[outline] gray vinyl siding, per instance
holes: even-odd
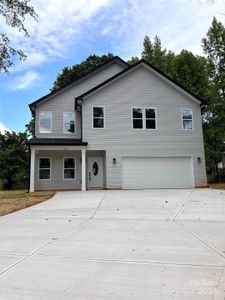
[[[57,150],[55,151],[39,150],[36,155],[35,162],[35,190],[46,190],[69,189],[81,189],[81,166],[80,162],[81,158],[81,154],[80,151],[63,151]],[[64,180],[63,175],[63,157],[76,157],[76,179],[72,179]],[[51,180],[39,180],[39,158],[51,158]]]
[[[53,137],[60,138],[81,138],[80,113],[76,112],[75,116],[76,124],[76,134],[63,134],[63,112],[74,112],[75,98],[116,74],[124,69],[123,65],[117,62],[114,62],[109,65],[98,70],[93,74],[84,78],[80,81],[55,95],[38,105],[36,109],[35,118],[35,136],[38,138],[42,138],[44,137],[49,138]],[[39,133],[39,111],[52,111],[52,133]]]
[[[107,188],[121,188],[122,176],[121,157],[166,157],[170,156],[175,157],[191,156],[193,161],[193,169],[195,186],[206,185],[206,178],[204,154],[202,129],[200,105],[182,92],[157,75],[147,67],[140,65],[125,75],[115,80],[103,88],[88,96],[83,102],[83,140],[88,142],[88,149],[93,150],[106,150]],[[150,130],[132,129],[131,107],[155,107],[157,111],[157,130]],[[105,129],[92,129],[92,106],[105,106]],[[181,108],[191,108],[193,111],[194,131],[182,131]],[[117,159],[117,164],[113,165],[112,161],[114,157]],[[197,162],[197,157],[201,157],[202,163]]]

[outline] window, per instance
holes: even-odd
[[[146,129],[156,129],[156,110],[153,108],[145,108],[145,121]]]
[[[181,110],[182,116],[182,129],[185,130],[193,130],[193,116],[192,109],[185,108]]]
[[[51,133],[52,129],[52,112],[46,111],[40,111],[39,116],[39,129],[40,133]]]
[[[104,107],[93,107],[93,128],[104,128],[105,124],[104,123]]]
[[[50,165],[51,165],[50,162],[50,158],[40,158],[39,161],[39,179],[42,180],[50,180],[50,168],[51,170]]]
[[[133,124],[132,125],[134,129],[156,129],[156,109],[154,108],[132,108],[132,120]]]
[[[75,177],[75,166],[76,166],[75,162],[75,158],[64,158],[64,177],[65,181],[67,179],[75,179],[76,175]]]
[[[142,108],[133,108],[132,110],[133,124],[133,128],[136,129],[142,129],[143,127],[143,113]]]
[[[75,113],[73,112],[64,112],[63,115],[63,130],[65,134],[70,134],[75,133]]]

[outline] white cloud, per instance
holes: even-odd
[[[201,40],[205,35],[211,24],[213,16],[224,23],[225,19],[225,0],[212,1],[188,0],[184,1],[172,0],[114,0],[114,9],[108,19],[103,16],[101,22],[105,24],[100,32],[104,38],[107,36],[112,39],[113,48],[125,58],[141,54],[144,36],[148,35],[152,38],[156,35],[160,36],[163,45],[168,49],[178,52],[184,48],[202,55]]]
[[[53,61],[70,55],[71,47],[76,44],[79,45],[79,40],[86,28],[86,24],[90,22],[91,18],[102,8],[108,5],[111,0],[66,0],[34,0],[30,2],[34,7],[38,15],[38,22],[29,17],[25,22],[25,26],[28,30],[30,37],[28,38],[24,37],[23,34],[14,29],[8,28],[7,33],[14,46],[15,46],[21,49],[26,53],[28,57],[26,61],[17,64],[13,71],[21,71],[32,67],[39,66],[47,61]],[[3,29],[6,29],[5,24]]]
[[[27,71],[23,76],[19,76],[15,78],[15,80],[11,83],[10,88],[10,90],[14,91],[19,90],[24,90],[28,89],[33,86],[37,84],[40,78],[40,75],[37,73],[33,71]]]
[[[209,0],[170,0],[77,0],[31,0],[31,2],[39,16],[37,23],[31,18],[26,19],[26,26],[31,37],[26,38],[16,30],[8,28],[8,35],[15,46],[24,50],[28,57],[26,61],[17,63],[13,71],[22,73],[28,70],[31,71],[40,66],[55,61],[74,57],[85,49],[84,56],[89,53],[110,52],[120,55],[125,59],[141,54],[144,36],[148,35],[152,38],[156,35],[160,36],[163,46],[176,52],[178,52],[184,48],[202,55],[201,40],[210,26],[214,14],[219,20],[225,20],[223,13],[225,13],[225,0],[218,0],[211,4]],[[33,78],[29,76],[20,80],[17,79],[16,89],[23,89],[30,86]],[[102,38],[105,46],[95,49],[97,40],[100,46]],[[7,28],[3,23],[3,31]]]
[[[6,127],[1,121],[0,123],[0,132],[3,133],[6,131],[12,131]]]

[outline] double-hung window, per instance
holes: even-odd
[[[133,124],[133,128],[136,129],[143,129],[143,109],[141,108],[133,108],[132,110]]]
[[[52,112],[48,111],[40,111],[39,114],[39,132],[42,133],[51,133],[52,131]]]
[[[156,112],[155,108],[145,108],[145,121],[146,129],[156,129]]]
[[[192,109],[187,108],[183,108],[181,109],[182,121],[182,129],[185,130],[193,130],[193,114]]]
[[[133,129],[156,129],[156,109],[154,108],[142,108],[138,107],[140,108],[132,108],[132,125]]]
[[[105,128],[105,116],[104,107],[100,106],[96,106],[94,107],[93,108],[93,128]]]
[[[76,177],[76,161],[74,157],[70,158],[67,157],[66,159],[65,157],[63,162],[64,166],[63,175],[65,180],[70,179],[75,179]]]
[[[75,113],[73,112],[64,112],[63,115],[63,132],[66,134],[70,134],[75,133]]]
[[[39,180],[50,180],[51,176],[51,162],[50,158],[40,158],[39,161]]]

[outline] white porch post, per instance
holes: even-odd
[[[82,185],[81,190],[84,191],[86,190],[86,149],[83,149],[81,150],[82,154],[82,158],[81,162],[82,168],[81,172],[82,174]]]
[[[31,148],[31,153],[30,168],[30,187],[29,192],[34,192],[34,178],[35,162],[35,149],[33,148]]]

